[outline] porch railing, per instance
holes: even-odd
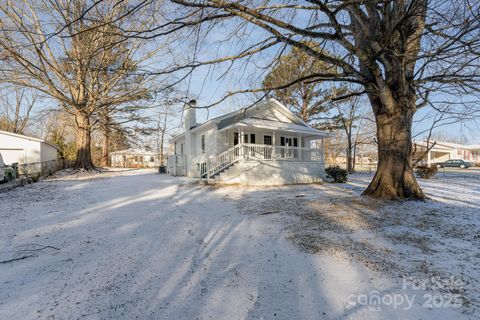
[[[240,160],[241,158],[242,145],[236,145],[218,154],[208,158],[207,162],[203,163],[200,168],[200,173],[201,177],[205,177],[209,178],[227,167]]]
[[[273,160],[296,161],[323,161],[322,153],[320,149],[299,147],[285,146],[262,145],[260,144],[243,144],[243,154],[244,158],[250,159],[248,158],[263,160]]]
[[[322,151],[319,149],[299,147],[265,145],[259,144],[238,144],[219,154],[209,157],[206,162],[200,164],[199,170],[201,177],[207,177],[207,179],[242,159],[263,160],[299,161],[312,162],[319,162],[323,161]]]

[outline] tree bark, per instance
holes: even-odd
[[[89,115],[81,111],[77,111],[75,118],[77,124],[76,141],[77,151],[75,167],[79,169],[91,170],[95,169],[91,156],[91,130],[90,119]]]
[[[411,132],[412,121],[414,113],[414,109],[409,106],[401,108],[394,108],[395,112],[392,115],[382,111],[386,110],[380,106],[374,106],[377,128],[378,152],[378,165],[376,173],[372,181],[368,187],[363,193],[364,195],[393,200],[402,199],[421,200],[426,199],[415,178],[413,170],[411,153],[412,149]]]
[[[352,148],[351,133],[349,134],[347,134],[347,145],[346,160],[347,170],[349,174],[355,173],[354,172],[352,154]]]

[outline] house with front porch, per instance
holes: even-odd
[[[196,122],[196,107],[193,101],[184,111],[184,121],[185,131],[173,137],[174,155],[168,156],[167,173],[177,176],[185,176],[204,179],[210,182],[251,185],[271,185],[320,182],[324,175],[324,163],[323,140],[330,134],[314,129],[308,125],[278,101],[273,98],[210,120],[200,124]]]
[[[476,164],[480,164],[480,145],[466,145],[455,143],[439,141],[422,141],[413,141],[414,151],[413,159],[415,160],[421,158],[420,162],[427,165],[440,162],[444,162],[448,160],[462,160]]]

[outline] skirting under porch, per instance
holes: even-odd
[[[298,184],[322,182],[324,178],[325,171],[323,162],[303,162],[267,160],[247,160],[239,162],[208,181],[209,183],[228,184],[236,184],[256,186],[282,185],[291,184]]]

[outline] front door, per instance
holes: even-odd
[[[298,145],[298,139],[294,137],[282,137],[281,136],[280,141],[281,146],[293,147],[297,147]]]
[[[280,137],[280,144],[281,146],[290,147],[297,147],[298,145],[298,139],[295,137]],[[293,158],[297,158],[297,150],[288,148],[282,148],[280,154],[282,158],[290,159]]]

